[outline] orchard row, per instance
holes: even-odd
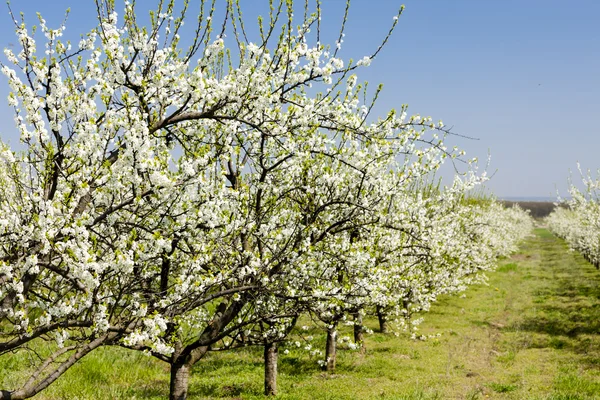
[[[547,219],[548,226],[556,235],[564,239],[572,249],[579,252],[591,263],[598,268],[600,264],[600,207],[598,190],[600,187],[600,182],[598,179],[588,175],[583,181],[584,190],[580,190],[575,185],[571,186],[570,191],[571,199],[562,203]]]
[[[161,2],[146,28],[138,25],[134,5],[126,2],[120,19],[113,1],[98,1],[99,26],[82,38],[75,50],[63,37],[65,26],[52,30],[41,17],[36,31],[14,17],[20,52],[4,51],[10,64],[2,67],[12,91],[9,98],[24,151],[0,146],[0,357],[39,348],[39,362],[32,368],[30,378],[0,392],[0,399],[26,399],[44,390],[87,354],[102,346],[120,346],[147,353],[171,366],[170,398],[186,399],[190,371],[208,352],[252,345],[265,346],[267,394],[275,393],[277,343],[285,340],[302,314],[321,322],[329,335],[322,362],[329,371],[335,367],[337,324],[353,315],[359,347],[363,330],[360,321],[364,313],[378,313],[383,328],[412,331],[420,319],[414,317],[429,308],[439,295],[462,291],[468,285],[485,279],[481,273],[494,267],[496,257],[508,254],[531,228],[531,218],[519,208],[505,209],[493,201],[468,196],[484,179],[458,149],[446,147],[449,130],[429,118],[406,115],[406,105],[377,119],[371,115],[378,91],[370,97],[366,83],[359,83],[354,71],[367,67],[382,47],[355,63],[338,58],[345,24],[334,47],[320,44],[320,6],[297,21],[291,1],[274,4],[268,18],[259,20],[257,44],[247,39],[238,3],[228,0],[223,24],[216,24],[212,7],[206,6],[188,33],[183,25],[187,9],[176,13],[174,2]],[[444,161],[466,168],[444,187],[434,179]],[[390,17],[390,35],[399,19]],[[225,41],[236,43],[232,53]]]

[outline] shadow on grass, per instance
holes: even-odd
[[[600,365],[600,273],[578,254],[569,252],[564,242],[543,236],[540,240],[542,255],[540,270],[536,272],[536,279],[552,280],[552,284],[534,294],[535,309],[526,313],[523,318],[512,326],[506,327],[506,331],[524,331],[534,333],[530,343],[526,343],[527,347],[565,349],[583,355],[585,362],[596,367]]]
[[[279,359],[279,371],[282,373],[298,377],[303,376],[310,376],[315,373],[319,371],[316,362],[312,360],[300,357],[284,357]]]
[[[206,360],[202,360],[195,365],[193,371],[198,374],[214,374],[219,370],[227,371],[229,373],[239,373],[258,368],[262,368],[263,364],[262,360],[247,360],[240,357],[239,359],[223,358],[207,358]]]
[[[152,381],[147,384],[140,387],[131,388],[126,394],[132,398],[152,399],[157,398],[163,398],[168,397],[169,384],[168,380],[155,380],[157,381]]]
[[[257,389],[256,385],[246,382],[241,383],[222,384],[214,383],[197,385],[190,387],[189,396],[191,398],[204,398],[208,397],[217,398],[221,397],[226,398],[236,397],[242,395],[242,394],[258,396],[262,395],[262,391],[258,390]]]
[[[263,394],[262,380],[256,377],[262,377],[263,371],[263,349],[258,347],[250,348],[251,347],[228,353],[211,354],[205,359],[200,361],[194,366],[189,394],[190,398],[236,398],[240,396],[259,396]],[[301,381],[305,379],[311,379],[319,370],[314,360],[284,354],[280,352],[278,363],[278,371],[280,375],[293,376],[296,381]],[[193,376],[202,376],[201,380],[194,381]]]

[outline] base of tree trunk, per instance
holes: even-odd
[[[185,364],[171,364],[170,391],[169,400],[186,400],[187,396],[188,389],[189,383],[190,367]]]
[[[275,396],[277,393],[277,373],[278,351],[278,347],[277,343],[264,343],[264,394],[267,396]]]
[[[324,370],[331,373],[335,372],[336,362],[337,338],[337,324],[333,324],[333,326],[327,330],[326,351],[326,363],[324,366]]]
[[[361,352],[365,352],[364,335],[363,318],[362,313],[358,312],[353,315],[354,321],[354,343],[361,347]]]
[[[387,320],[387,316],[384,311],[383,308],[378,306],[377,309],[377,314],[380,328],[380,332],[385,334],[389,332],[388,322]]]

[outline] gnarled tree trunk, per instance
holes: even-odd
[[[377,306],[377,314],[379,322],[380,330],[381,333],[388,333],[389,330],[388,325],[387,316],[383,307],[379,306]]]
[[[278,352],[278,347],[277,343],[265,342],[264,347],[264,394],[268,396],[275,396],[277,393],[277,374]]]
[[[170,387],[170,391],[169,400],[186,400],[189,384],[189,378],[191,366],[185,363],[175,363],[171,365]]]
[[[365,350],[364,337],[363,318],[362,313],[358,312],[353,314],[354,322],[354,343],[360,346],[362,352]]]
[[[184,355],[181,354],[181,344],[177,344],[175,354],[176,354],[170,364],[171,368],[170,381],[170,389],[169,400],[186,400],[189,386],[189,378],[193,365],[197,362],[208,352],[209,348],[208,346],[202,346],[194,349]]]
[[[209,351],[210,347],[209,343],[217,341],[217,337],[222,330],[239,312],[242,308],[243,302],[230,302],[229,299],[224,299],[218,306],[213,319],[204,330],[197,341],[184,347],[182,343],[175,344],[175,351],[171,359],[170,393],[169,400],[186,400],[188,391],[190,371],[193,365],[197,362]]]
[[[108,333],[78,348],[77,346],[70,346],[60,349],[47,359],[46,362],[50,363],[57,358],[72,350],[76,350],[68,359],[58,364],[55,369],[51,370],[43,379],[37,380],[48,364],[44,363],[34,372],[23,388],[13,391],[0,390],[0,400],[21,400],[31,398],[45,389],[65,373],[68,369],[85,356],[97,348],[110,342],[118,337],[118,333]]]
[[[335,371],[336,361],[337,339],[337,321],[331,324],[327,331],[326,350],[326,356],[325,354],[326,362],[324,369],[328,372],[332,373]]]

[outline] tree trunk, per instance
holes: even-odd
[[[377,313],[379,322],[380,330],[381,333],[388,333],[388,326],[387,317],[382,306],[377,306]]]
[[[265,342],[264,347],[264,394],[267,396],[275,396],[277,393],[277,373],[278,351],[278,347],[277,343],[273,343]]]
[[[337,337],[337,321],[334,323],[332,323],[332,327],[327,329],[326,354],[326,363],[324,369],[328,372],[332,373],[335,371],[336,361]]]
[[[365,348],[364,341],[364,332],[363,325],[362,320],[363,322],[363,318],[362,313],[358,312],[353,315],[354,321],[354,343],[360,346],[362,352]]]
[[[169,400],[186,400],[187,396],[189,381],[190,370],[190,366],[184,363],[176,363],[171,365],[170,389],[170,393]]]
[[[104,335],[80,347],[74,345],[62,348],[50,356],[46,360],[33,374],[23,388],[13,391],[0,390],[0,400],[21,400],[30,398],[44,390],[53,383],[77,362],[95,349],[112,341],[118,337],[118,333],[112,332]],[[51,364],[52,360],[57,358],[72,351],[74,351],[68,359],[60,363],[53,369],[42,379],[38,376]]]

